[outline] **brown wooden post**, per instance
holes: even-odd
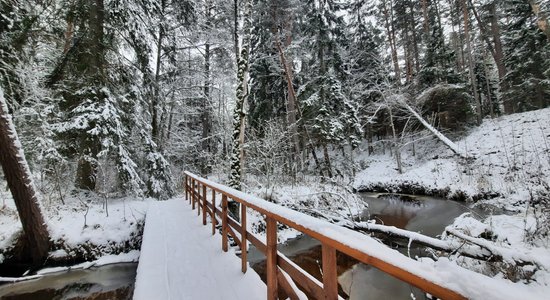
[[[277,273],[278,269],[277,264],[277,222],[274,218],[266,217],[267,232],[266,243],[267,249],[266,247],[267,283],[267,300],[274,300],[278,298],[278,290]]]
[[[184,184],[185,196],[185,200],[188,200],[189,199],[188,194],[188,190],[187,188],[188,184],[187,186],[188,177],[189,176],[185,175],[184,180]]]
[[[215,200],[216,194],[214,189],[212,189],[212,210],[211,214],[212,224],[212,235],[216,234],[215,233],[216,223],[216,207]]]
[[[197,194],[196,192],[197,198],[197,216],[200,216],[201,210],[201,198],[200,191],[201,183],[202,182],[198,181],[197,186]]]
[[[203,219],[203,225],[205,225],[207,224],[206,211],[207,204],[206,195],[206,185],[203,185],[203,203],[202,201],[203,216],[202,221]]]
[[[246,207],[243,202],[242,204],[241,202],[241,257],[242,265],[241,269],[243,273],[246,273],[247,269],[247,232],[246,211]]]
[[[322,246],[322,258],[323,280],[323,286],[326,300],[334,300],[338,299],[338,293],[337,270],[336,252],[335,248],[323,243]]]
[[[192,179],[191,184],[191,194],[192,208],[194,211],[195,207],[195,179]]]
[[[222,194],[222,250],[225,252],[229,251],[228,250],[228,223],[227,219],[228,217],[227,196],[224,194]]]

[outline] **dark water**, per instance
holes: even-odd
[[[0,285],[0,299],[18,300],[29,299],[35,300],[64,299],[91,299],[96,300],[119,299],[132,299],[137,266],[137,263],[120,263],[84,270],[75,270],[51,274],[38,279],[16,283]]]
[[[453,222],[454,218],[466,212],[470,212],[475,215],[482,216],[488,213],[480,209],[471,209],[467,204],[448,200],[429,197],[424,197],[377,194],[361,194],[362,199],[368,203],[370,208],[357,217],[363,220],[374,219],[379,223],[419,232],[434,237],[442,233],[445,227]],[[425,295],[421,291],[374,268],[358,262],[351,258],[341,254],[337,256],[339,289],[341,297],[352,299],[411,299],[411,293],[417,299],[424,299]],[[298,265],[321,281],[321,246],[319,242],[307,236],[303,235],[279,245],[278,249]],[[249,257],[252,266],[261,276],[265,276],[265,262],[262,254],[251,250]],[[416,256],[426,256],[423,249],[415,247],[408,248],[394,244],[393,247],[405,255]]]

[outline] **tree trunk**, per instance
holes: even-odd
[[[427,0],[422,0],[422,4],[423,20],[423,30],[425,35],[428,35],[429,33],[429,24],[427,6]]]
[[[234,15],[233,14],[234,20],[234,29],[233,27],[234,33],[234,37],[233,35],[234,41],[235,60],[238,64],[239,58],[239,52],[240,54],[239,45],[238,26],[238,0],[234,0],[233,6],[234,12],[233,11]]]
[[[212,123],[210,111],[211,111],[211,104],[210,87],[211,83],[210,74],[210,61],[211,59],[210,42],[206,41],[205,45],[204,58],[205,59],[204,66],[205,79],[204,84],[204,99],[202,109],[202,114],[201,118],[202,124],[202,140],[201,145],[203,153],[211,153],[211,135],[212,127],[211,123]],[[206,3],[206,27],[209,28],[211,24],[210,20],[211,16],[211,5],[208,0]],[[203,159],[201,163],[202,165],[201,172],[203,175],[207,174],[210,170],[208,159]]]
[[[105,97],[104,93],[100,90],[104,85],[106,80],[105,59],[104,26],[105,13],[103,0],[95,0],[90,5],[90,16],[88,21],[91,33],[92,42],[89,51],[90,66],[88,76],[92,77],[92,82],[96,89],[97,101],[101,101]],[[93,191],[96,189],[98,165],[97,164],[97,156],[101,149],[101,145],[99,139],[95,136],[90,136],[81,149],[82,153],[78,162],[76,179],[75,183],[75,187],[86,190]]]
[[[471,47],[471,42],[469,28],[469,15],[466,0],[461,0],[461,2],[463,13],[464,31],[466,43],[468,58],[469,74],[473,92],[474,97],[476,104],[476,109],[477,121],[478,125],[481,124],[483,116],[482,115],[482,106],[477,87],[477,84],[474,69],[474,60]]]
[[[388,106],[388,111],[390,118],[390,126],[392,131],[393,141],[394,142],[392,142],[395,153],[396,162],[399,174],[403,173],[401,157],[400,152],[400,144],[398,140],[394,123],[393,114],[391,107]]]
[[[152,139],[157,145],[157,149],[161,149],[162,147],[160,144],[160,125],[158,116],[160,108],[160,79],[162,64],[162,45],[165,34],[164,27],[164,14],[166,6],[166,1],[161,1],[161,16],[158,34],[156,44],[157,48],[156,55],[155,69],[154,86],[154,93],[151,99],[150,109],[151,117],[151,135]]]
[[[292,136],[292,140],[294,144],[294,150],[296,155],[300,155],[300,144],[297,127],[296,95],[295,90],[293,86],[293,75],[292,68],[289,64],[283,51],[278,35],[276,35],[276,46],[279,53],[280,60],[282,65],[284,69],[286,82],[287,82],[288,98],[286,107],[287,111],[287,119],[289,128]]]
[[[24,236],[24,247],[34,265],[39,265],[47,258],[50,242],[48,231],[42,215],[37,192],[36,192],[28,166],[16,132],[9,114],[7,105],[3,95],[3,91],[0,89],[0,162],[9,188],[12,194],[22,224]]]
[[[393,25],[393,13],[390,13],[386,5],[385,1],[382,3],[383,7],[384,21],[387,34],[390,46],[391,51],[391,55],[396,79],[399,85],[401,84],[401,73],[397,53],[397,48],[395,38],[395,31]],[[392,9],[392,4],[390,0],[390,9]]]
[[[550,42],[550,27],[548,23],[548,12],[542,11],[541,10],[540,3],[539,3],[535,0],[529,0],[529,3],[537,19],[537,24],[539,28],[546,36],[549,42]]]
[[[247,0],[245,6],[243,32],[243,41],[238,62],[237,79],[238,84],[236,92],[236,105],[233,114],[233,146],[230,165],[231,165],[229,184],[230,187],[240,190],[243,164],[244,160],[244,151],[243,147],[244,143],[244,139],[246,110],[246,104],[248,96],[248,88],[247,83],[248,79],[249,55],[250,32],[252,27],[250,18],[251,0]]]

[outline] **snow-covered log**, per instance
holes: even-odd
[[[453,254],[457,253],[463,256],[481,260],[498,262],[503,261],[519,265],[534,265],[540,268],[550,269],[550,262],[536,255],[536,250],[531,253],[527,253],[512,249],[502,247],[486,240],[472,237],[452,229],[447,228],[446,231],[450,234],[464,240],[464,242],[438,239],[414,232],[398,228],[393,226],[389,226],[367,222],[354,222],[340,217],[328,215],[316,210],[314,212],[322,217],[342,226],[355,230],[381,234],[393,239],[401,239],[408,240],[409,243],[424,246],[436,250]]]
[[[548,250],[542,249],[533,249],[532,251],[526,252],[519,249],[506,248],[495,244],[490,241],[484,239],[473,237],[459,231],[447,227],[446,232],[458,238],[483,248],[491,253],[491,255],[497,259],[518,265],[535,265],[540,268],[550,270],[550,260],[547,255],[537,255],[538,250],[543,253]]]

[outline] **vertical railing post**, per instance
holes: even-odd
[[[187,183],[188,179],[188,177],[185,173],[184,178],[184,184],[185,196],[185,200],[188,200],[189,199],[188,194],[188,187],[187,189],[188,185]]]
[[[195,180],[194,177],[191,181],[191,194],[192,208],[194,211],[195,207]]]
[[[186,181],[187,190],[189,197],[189,204],[193,203],[192,202],[191,189],[191,179],[188,175],[187,178],[187,183]]]
[[[201,210],[201,192],[200,194],[201,183],[199,180],[197,183],[197,194],[196,192],[197,198],[197,216],[200,216]]]
[[[203,200],[202,204],[203,214],[202,222],[203,220],[203,225],[205,225],[207,224],[206,213],[207,202],[206,197],[206,189],[207,189],[206,185],[203,185]]]
[[[211,214],[212,224],[212,235],[216,234],[215,233],[216,225],[216,206],[215,201],[216,193],[214,189],[212,189],[212,210]]]
[[[227,196],[224,194],[222,194],[222,250],[225,252],[229,251],[228,250],[228,236],[227,238],[228,232],[228,213],[227,200]]]
[[[247,231],[246,210],[246,205],[242,202],[240,206],[241,208],[241,261],[242,265],[241,269],[243,273],[246,273],[247,269]]]
[[[277,263],[277,221],[267,215],[266,220],[267,234],[266,241],[267,247],[266,251],[267,277],[267,300],[273,300],[277,299],[278,295],[278,289],[277,274],[278,270]]]
[[[326,300],[334,300],[338,299],[338,291],[337,270],[336,249],[328,245],[323,243],[322,246],[322,254],[323,286],[325,297]]]

